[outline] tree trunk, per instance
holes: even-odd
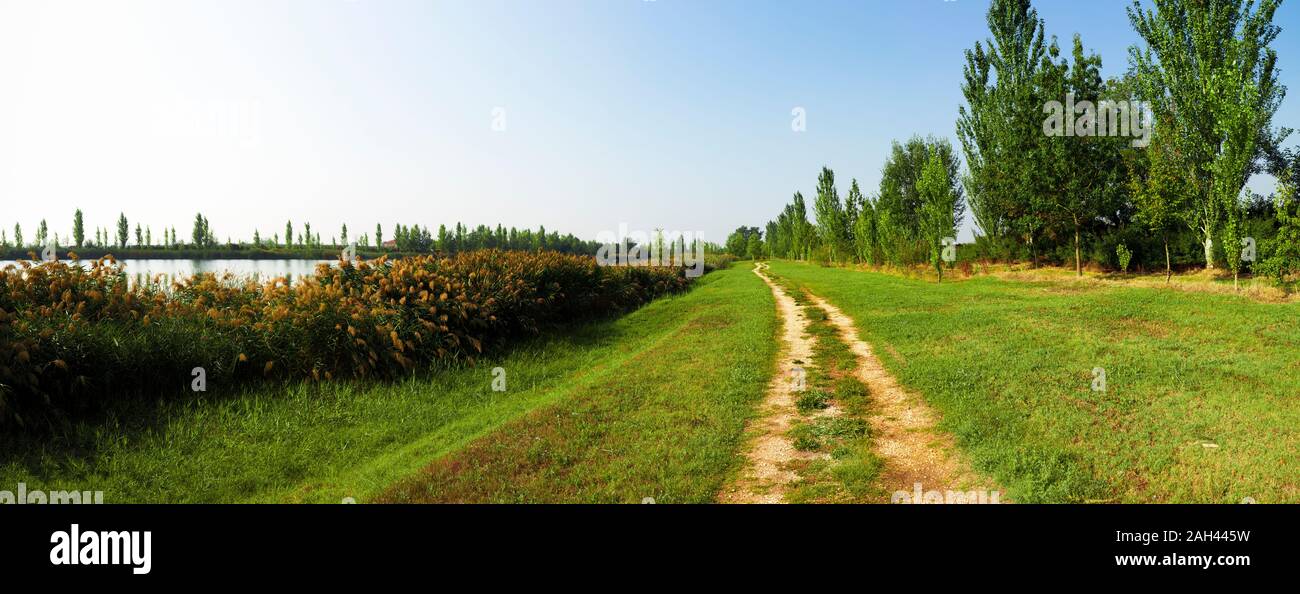
[[[1081,261],[1080,232],[1078,223],[1076,220],[1075,237],[1075,245],[1076,267],[1076,274],[1079,278],[1082,276]]]
[[[1171,262],[1167,234],[1162,234],[1162,239],[1163,239],[1166,258],[1166,281],[1168,285],[1171,280]]]
[[[1213,251],[1213,239],[1211,230],[1207,228],[1203,228],[1204,238],[1204,254],[1206,262],[1206,270],[1214,270]]]
[[[1036,253],[1034,247],[1033,235],[1032,233],[1028,235],[1028,240],[1027,242],[1030,250],[1031,262],[1031,269],[1037,269],[1037,262]]]

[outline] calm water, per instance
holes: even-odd
[[[265,280],[280,276],[289,276],[296,278],[313,274],[318,263],[337,262],[333,260],[288,259],[220,259],[198,260],[176,259],[126,259],[119,260],[128,276],[133,277],[140,275],[151,277],[160,273],[169,278],[185,278],[199,272],[221,274],[228,272],[241,277],[252,276]],[[0,261],[0,270],[14,261]],[[82,265],[89,268],[91,261],[83,261]]]

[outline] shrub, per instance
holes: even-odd
[[[1266,257],[1255,266],[1254,272],[1270,277],[1277,286],[1285,286],[1287,277],[1300,269],[1300,201],[1296,198],[1294,186],[1284,183],[1280,185],[1276,201],[1275,215],[1277,223],[1277,231],[1275,235],[1261,244]]]
[[[821,266],[828,267],[832,265],[833,263],[831,248],[826,245],[818,245],[812,252],[809,259]]]
[[[1129,250],[1125,244],[1121,243],[1116,248],[1116,253],[1121,271],[1126,274],[1133,254]]]
[[[721,270],[729,268],[737,259],[734,255],[728,253],[706,252],[704,259],[705,271]]]
[[[443,258],[431,256],[318,266],[316,275],[291,283],[282,277],[264,284],[231,276],[198,275],[166,287],[160,279],[130,285],[122,268],[109,256],[83,268],[80,264],[19,262],[0,271],[0,423],[35,413],[71,414],[127,396],[188,388],[193,368],[203,366],[208,384],[223,385],[265,377],[328,380],[344,377],[393,377],[430,362],[473,362],[484,353],[504,347],[510,340],[579,321],[624,312],[665,294],[683,291],[691,282],[682,269],[663,267],[601,267],[590,256],[485,250]]]

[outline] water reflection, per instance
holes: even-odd
[[[286,259],[124,259],[118,261],[123,267],[123,271],[130,284],[150,283],[166,289],[172,282],[186,279],[197,273],[212,273],[219,277],[229,273],[241,280],[250,278],[260,282],[265,282],[278,277],[285,277],[291,281],[314,274],[317,265],[323,263],[334,263],[338,260]],[[88,270],[95,260],[81,260],[81,265]],[[0,260],[0,269],[17,262]],[[63,263],[72,263],[68,259]]]

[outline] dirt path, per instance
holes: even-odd
[[[991,494],[997,488],[991,480],[974,472],[956,446],[952,436],[936,429],[938,414],[921,398],[904,390],[892,375],[885,370],[869,345],[860,339],[853,320],[827,301],[810,294],[811,301],[823,310],[858,357],[858,375],[868,386],[872,400],[873,411],[871,422],[874,432],[873,440],[876,451],[885,461],[885,469],[881,478],[881,486],[889,495],[903,490],[914,500],[918,483],[924,498],[933,497],[928,493],[936,491],[946,496],[949,491],[968,492],[981,489]]]
[[[724,488],[718,499],[724,503],[781,503],[789,486],[800,478],[790,467],[796,461],[823,457],[818,454],[797,451],[786,434],[798,414],[795,404],[795,370],[810,368],[815,340],[808,334],[809,321],[795,301],[762,272],[767,264],[758,264],[753,271],[773,290],[782,324],[781,347],[778,372],[769,384],[767,394],[762,406],[762,416],[751,423],[746,432],[755,435],[746,454],[747,462],[738,481]]]

